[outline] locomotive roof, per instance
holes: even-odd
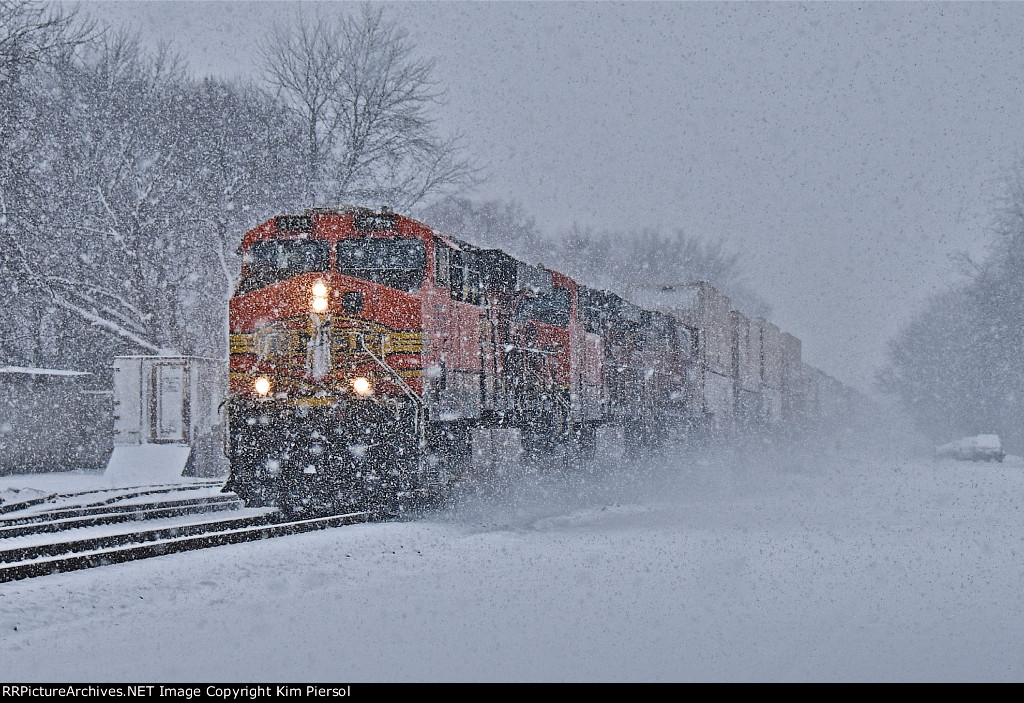
[[[254,242],[273,239],[290,238],[300,239],[309,238],[321,239],[333,242],[356,235],[368,237],[413,237],[423,239],[438,236],[452,248],[461,249],[451,238],[414,219],[392,212],[385,208],[375,211],[368,208],[347,207],[343,208],[318,208],[307,210],[301,214],[284,214],[275,216],[246,232],[243,237],[241,249],[248,249]]]

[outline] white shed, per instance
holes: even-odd
[[[114,361],[114,450],[107,467],[107,474],[116,478],[161,481],[173,479],[187,473],[200,476],[215,476],[223,473],[221,404],[226,394],[226,362],[222,360],[188,356],[119,356]]]

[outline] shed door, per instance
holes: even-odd
[[[143,391],[145,387],[141,362],[137,359],[119,358],[114,361],[114,430],[115,442],[125,444],[135,444],[145,441],[148,433],[147,422],[144,418]]]
[[[165,365],[159,364],[153,366],[153,392],[151,397],[154,403],[152,440],[158,442],[185,442],[185,421],[187,400],[185,390],[185,368],[180,365]]]

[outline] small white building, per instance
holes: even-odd
[[[106,471],[107,475],[120,480],[156,481],[172,480],[183,475],[218,477],[226,473],[226,461],[223,455],[223,429],[221,404],[226,395],[226,362],[222,360],[188,356],[115,356],[114,368],[113,449]]]

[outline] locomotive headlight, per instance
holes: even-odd
[[[260,396],[264,396],[268,394],[271,387],[271,383],[269,379],[263,376],[255,378],[254,385],[254,389]]]
[[[367,396],[371,394],[373,390],[372,385],[369,379],[364,377],[356,377],[351,382],[353,390],[359,395],[363,396]]]
[[[319,281],[313,285],[312,290],[313,297],[311,305],[314,311],[318,313],[324,312],[328,306],[328,295],[329,291],[327,285]]]

